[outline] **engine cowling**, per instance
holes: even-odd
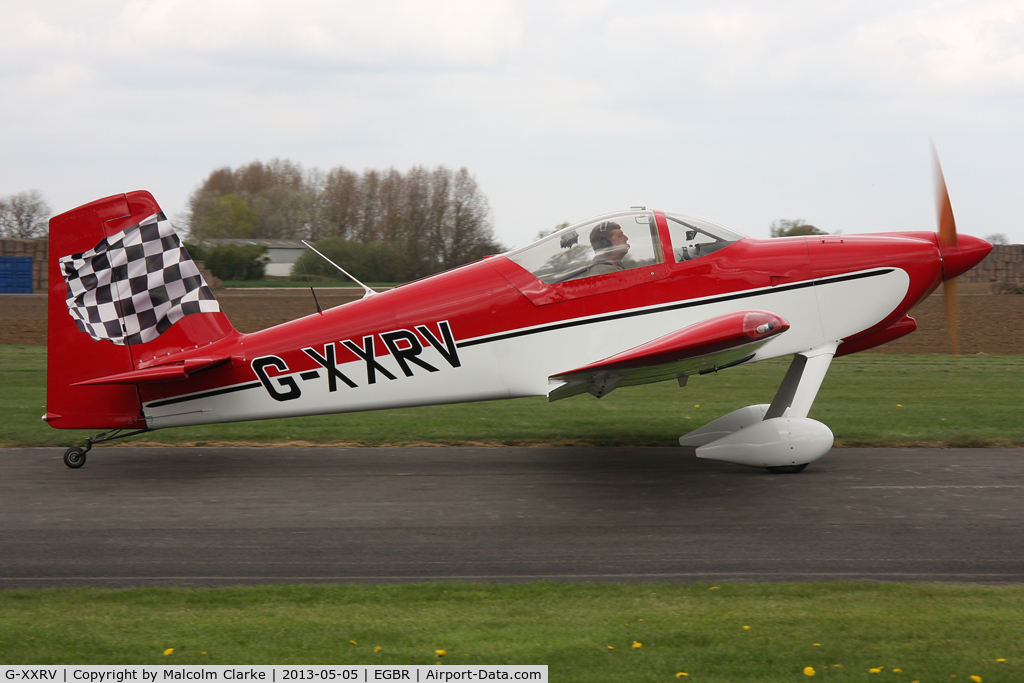
[[[696,455],[701,458],[717,460],[755,467],[777,467],[806,464],[817,460],[830,450],[834,442],[834,437],[830,429],[822,423],[809,418],[778,417],[750,425],[697,448]]]

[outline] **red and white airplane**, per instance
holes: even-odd
[[[772,402],[741,408],[679,438],[681,445],[695,447],[697,456],[786,472],[798,472],[832,448],[832,431],[807,415],[833,358],[877,346],[912,332],[917,324],[906,314],[939,286],[978,264],[992,248],[985,240],[956,234],[945,188],[941,184],[940,231],[753,239],[701,218],[636,207],[572,225],[525,247],[379,293],[252,334],[240,334],[231,325],[150,193],[141,190],[107,197],[54,217],[50,222],[47,423],[58,429],[108,429],[64,453],[68,467],[81,467],[93,443],[167,427],[534,396],[555,400],[587,392],[599,398],[619,387],[673,379],[684,387],[689,376],[781,356],[794,358]]]

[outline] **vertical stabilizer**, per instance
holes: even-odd
[[[50,219],[49,254],[47,409],[44,419],[53,427],[103,429],[144,426],[138,387],[134,384],[83,384],[92,379],[125,373],[160,363],[160,357],[200,348],[238,333],[234,330],[150,192],[138,191],[100,199]]]

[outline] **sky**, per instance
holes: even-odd
[[[800,218],[830,233],[936,229],[931,141],[939,152],[959,231],[980,236],[1002,233],[1013,243],[1024,243],[1024,0],[803,2],[604,0],[278,0],[5,0],[0,7],[0,196],[38,188],[57,214],[106,195],[148,188],[172,219],[183,215],[188,197],[213,169],[280,157],[323,171],[340,165],[353,170],[444,166],[468,168],[489,200],[497,238],[508,247],[526,244],[541,230],[636,205],[695,214],[762,238],[774,220]]]

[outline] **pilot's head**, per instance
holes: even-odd
[[[594,227],[590,234],[590,241],[595,253],[607,256],[616,261],[621,260],[629,249],[628,238],[622,231],[620,225],[613,221],[603,221]]]

